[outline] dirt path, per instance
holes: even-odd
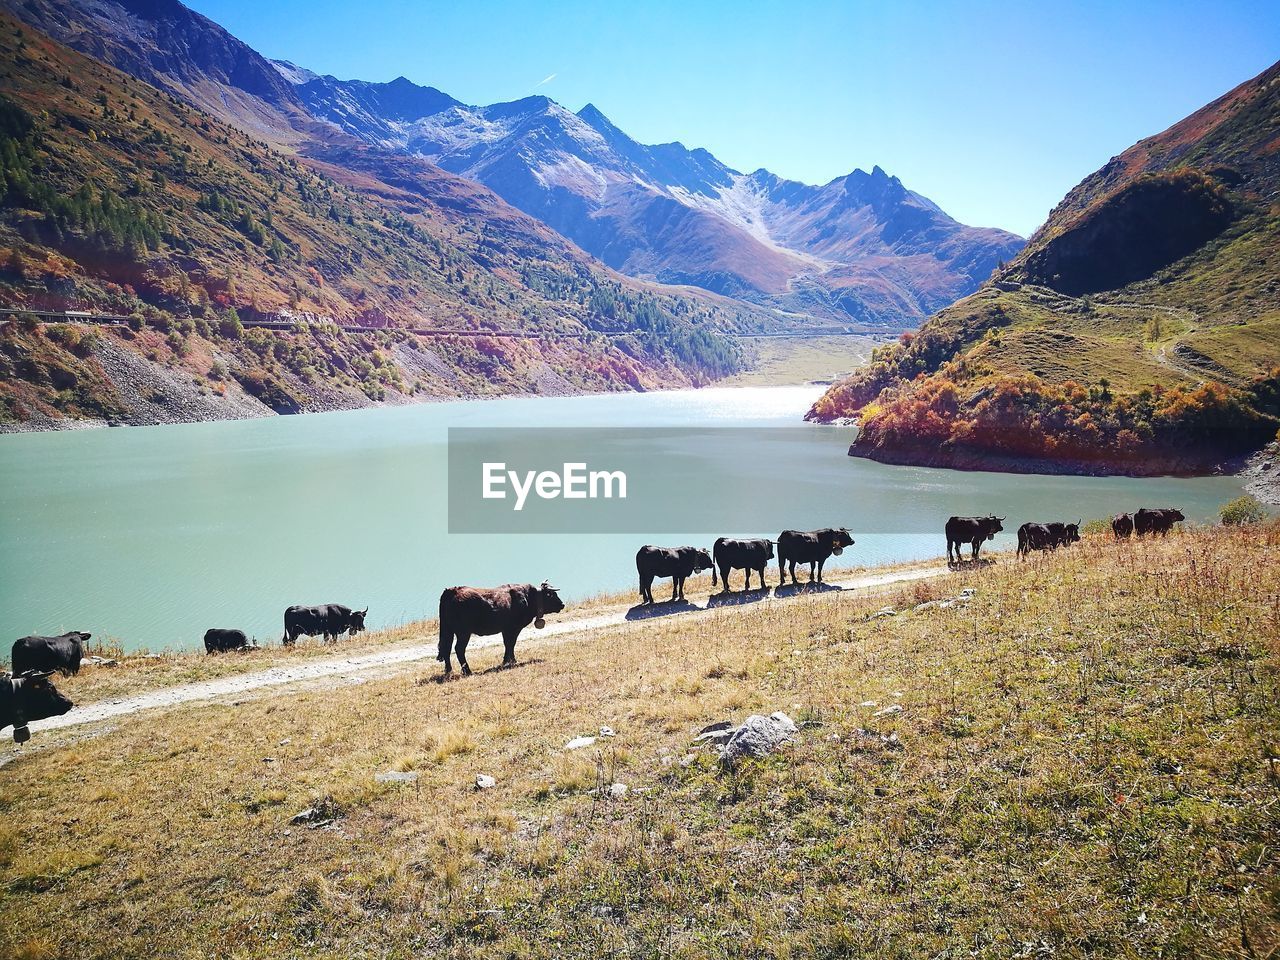
[[[373,676],[384,676],[402,672],[411,665],[436,659],[437,644],[432,642],[358,656],[336,656],[263,671],[170,687],[123,699],[101,701],[72,709],[68,714],[30,724],[33,734],[92,724],[99,724],[145,711],[209,702],[271,688],[363,682]],[[686,605],[675,609],[660,603],[650,608],[618,607],[593,616],[551,622],[534,636],[538,639],[581,634],[607,627],[638,627],[661,616],[700,617],[731,607],[741,594],[713,597],[710,606]],[[947,566],[934,566],[830,581],[829,587],[845,590],[869,590],[917,580],[944,576],[949,572]],[[498,645],[500,636],[474,638],[468,651]],[[749,605],[788,602],[773,595]]]

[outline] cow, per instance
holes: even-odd
[[[743,569],[745,573],[744,591],[750,589],[750,575],[753,570],[759,574],[760,589],[765,589],[765,571],[769,562],[774,556],[773,542],[766,539],[731,539],[722,537],[717,539],[713,545],[712,556],[715,566],[718,567],[724,592],[730,592],[729,576],[732,569]]]
[[[961,562],[961,546],[966,543],[971,544],[971,563],[978,560],[982,541],[993,539],[994,535],[1003,530],[1002,522],[1006,518],[993,516],[982,517],[950,517],[945,526],[948,562],[952,563],[952,553],[954,547],[954,562]]]
[[[1155,509],[1141,508],[1134,516],[1134,530],[1139,537],[1158,533],[1162,536],[1167,536],[1175,523],[1186,519],[1180,510],[1173,508],[1163,508]]]
[[[205,633],[203,638],[207,653],[210,655],[223,652],[252,650],[254,646],[243,631],[235,629],[210,628]]]
[[[445,679],[452,674],[450,654],[456,652],[464,676],[472,674],[465,656],[470,637],[501,634],[504,642],[503,667],[515,665],[515,646],[520,632],[531,623],[540,628],[545,624],[544,618],[547,614],[558,613],[566,609],[555,588],[545,581],[538,587],[528,584],[507,584],[492,588],[478,588],[462,586],[448,588],[441,593],[439,604],[439,643],[437,660],[443,663]]]
[[[1045,524],[1033,523],[1025,523],[1019,527],[1017,533],[1018,543],[1017,552],[1019,557],[1023,559],[1033,550],[1055,550],[1061,546],[1066,546],[1080,541],[1079,531],[1080,520],[1073,524],[1054,522]]]
[[[52,671],[29,671],[15,676],[0,676],[0,730],[13,725],[13,740],[20,745],[30,739],[28,723],[65,714],[73,707],[72,701],[59,692],[50,680]]]
[[[645,545],[637,552],[636,561],[641,599],[644,604],[654,603],[651,587],[655,577],[670,577],[673,581],[673,592],[671,602],[684,599],[684,586],[686,578],[706,569],[712,569],[713,585],[716,585],[715,569],[710,556],[706,550],[689,546],[667,548]]]
[[[1132,535],[1134,528],[1134,519],[1132,514],[1124,513],[1113,517],[1111,525],[1115,539],[1126,539]]]
[[[846,528],[825,528],[812,531],[787,530],[780,533],[777,541],[780,585],[785,585],[788,571],[788,566],[792,584],[798,583],[795,574],[796,563],[808,563],[810,567],[809,582],[814,582],[816,569],[816,580],[821,583],[824,562],[831,556],[841,554],[844,548],[854,545],[854,541]]]
[[[285,634],[282,641],[285,646],[292,646],[299,635],[314,636],[323,634],[325,642],[333,642],[345,631],[351,636],[365,630],[365,618],[369,608],[357,612],[339,604],[328,604],[316,606],[291,606],[285,611],[284,618]]]
[[[84,653],[84,644],[92,637],[88,632],[73,631],[57,636],[26,636],[14,642],[11,658],[13,673],[18,675],[31,671],[42,671],[59,672],[68,677],[78,673]]]

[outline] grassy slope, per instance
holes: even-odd
[[[722,385],[735,386],[767,386],[804,384],[812,382],[829,382],[866,363],[876,343],[875,338],[858,336],[827,336],[823,337],[770,337],[751,340],[755,353],[752,369],[726,379]]]
[[[82,225],[51,233],[45,210],[31,210],[11,194],[0,212],[0,302],[177,317],[216,319],[229,306],[244,312],[463,328],[638,331],[633,343],[542,350],[527,343],[494,344],[487,357],[476,357],[475,343],[421,341],[445,375],[434,378],[409,365],[381,387],[410,394],[418,378],[431,395],[479,392],[491,383],[502,391],[529,390],[545,366],[580,390],[686,383],[714,371],[693,355],[720,355],[732,370],[737,351],[715,332],[737,316],[709,299],[643,289],[609,273],[570,244],[481,189],[405,160],[393,186],[375,177],[284,154],[165,94],[0,17],[0,94],[32,119],[35,160],[29,179],[68,198],[87,186],[93,201],[106,194],[158,227],[160,238],[142,249],[119,238],[91,241]],[[14,417],[33,407],[47,414],[116,416],[121,406],[101,368],[10,328],[12,365],[0,386]],[[293,369],[331,387],[380,394],[352,366],[363,367],[379,344],[355,340],[336,345],[340,362],[299,360]],[[187,363],[161,349],[158,361],[176,364],[210,387],[207,364]],[[300,400],[316,392],[305,377],[290,384]],[[220,343],[253,367],[260,362],[232,344]],[[303,337],[300,345],[313,352],[326,349]],[[58,396],[69,381],[80,396]]]
[[[345,957],[430,955],[505,956],[1265,956],[1278,944],[1276,817],[1280,663],[1278,527],[1193,532],[1145,545],[1091,539],[1061,555],[959,575],[945,589],[977,588],[971,606],[866,620],[883,602],[820,594],[773,608],[724,608],[711,629],[672,618],[593,643],[527,644],[523,667],[441,686],[401,678],[123,721],[110,735],[40,752],[4,768],[0,836],[1,948],[13,957],[197,955]],[[674,762],[703,723],[777,709],[810,723],[784,753],[725,776],[704,756],[686,768]],[[290,827],[289,816],[316,801],[339,814],[336,831]],[[607,723],[619,736],[572,754],[563,743]],[[393,768],[419,772],[412,786],[378,785],[372,775]],[[603,801],[588,791],[616,779],[634,788],[623,800]],[[498,778],[497,788],[477,794],[469,784],[482,771]],[[940,587],[919,584],[897,606],[928,598]],[[901,705],[901,712],[876,718],[866,702]],[[898,734],[900,748],[859,730]]]
[[[1152,387],[1189,387],[1208,379],[1242,390],[1280,365],[1280,340],[1273,335],[1280,304],[1280,209],[1274,203],[1277,174],[1275,119],[1280,108],[1280,69],[1274,68],[1174,127],[1131,148],[1073,190],[1002,276],[1025,286],[1005,290],[994,282],[930,319],[910,345],[887,348],[872,367],[834,386],[815,406],[812,416],[825,419],[856,415],[884,389],[943,369],[968,397],[1008,376],[1029,373],[1051,386],[1073,381],[1096,389],[1105,380],[1112,394],[1130,394]],[[1233,205],[1236,220],[1220,235],[1143,279],[1081,298],[1049,290],[1056,281],[1036,274],[1037,257],[1102,217],[1115,216],[1116,200],[1144,174],[1193,168],[1214,171]]]

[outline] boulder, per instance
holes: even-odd
[[[575,750],[591,746],[596,743],[597,738],[593,736],[582,736],[572,739],[564,745],[564,750]]]
[[[742,757],[763,757],[773,752],[794,733],[798,732],[798,728],[786,714],[779,711],[768,716],[752,715],[734,731],[722,749],[720,759],[723,765],[730,768]]]
[[[496,786],[496,780],[491,776],[480,774],[475,778],[475,789],[482,790],[490,789]]]

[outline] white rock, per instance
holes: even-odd
[[[732,766],[743,756],[762,757],[772,753],[798,729],[787,715],[779,711],[769,716],[753,715],[737,728],[722,749],[720,758],[723,765]]]
[[[600,726],[599,736],[603,738],[610,738],[615,736],[615,732],[610,726]]]
[[[902,712],[903,708],[900,704],[893,704],[872,713],[874,717],[878,717],[896,714]]]
[[[877,701],[872,700],[863,701],[860,705],[863,708],[872,708],[878,705]]]
[[[475,778],[475,789],[482,790],[490,789],[496,786],[496,780],[491,776],[480,774]]]
[[[564,745],[564,749],[569,750],[574,750],[591,746],[596,743],[597,738],[592,736],[581,736],[573,739]]]
[[[628,791],[627,785],[619,782],[616,782],[609,785],[605,792],[611,798],[618,799],[626,795]]]
[[[415,781],[419,778],[419,774],[415,771],[386,771],[375,775],[375,781],[385,783],[411,783]]]

